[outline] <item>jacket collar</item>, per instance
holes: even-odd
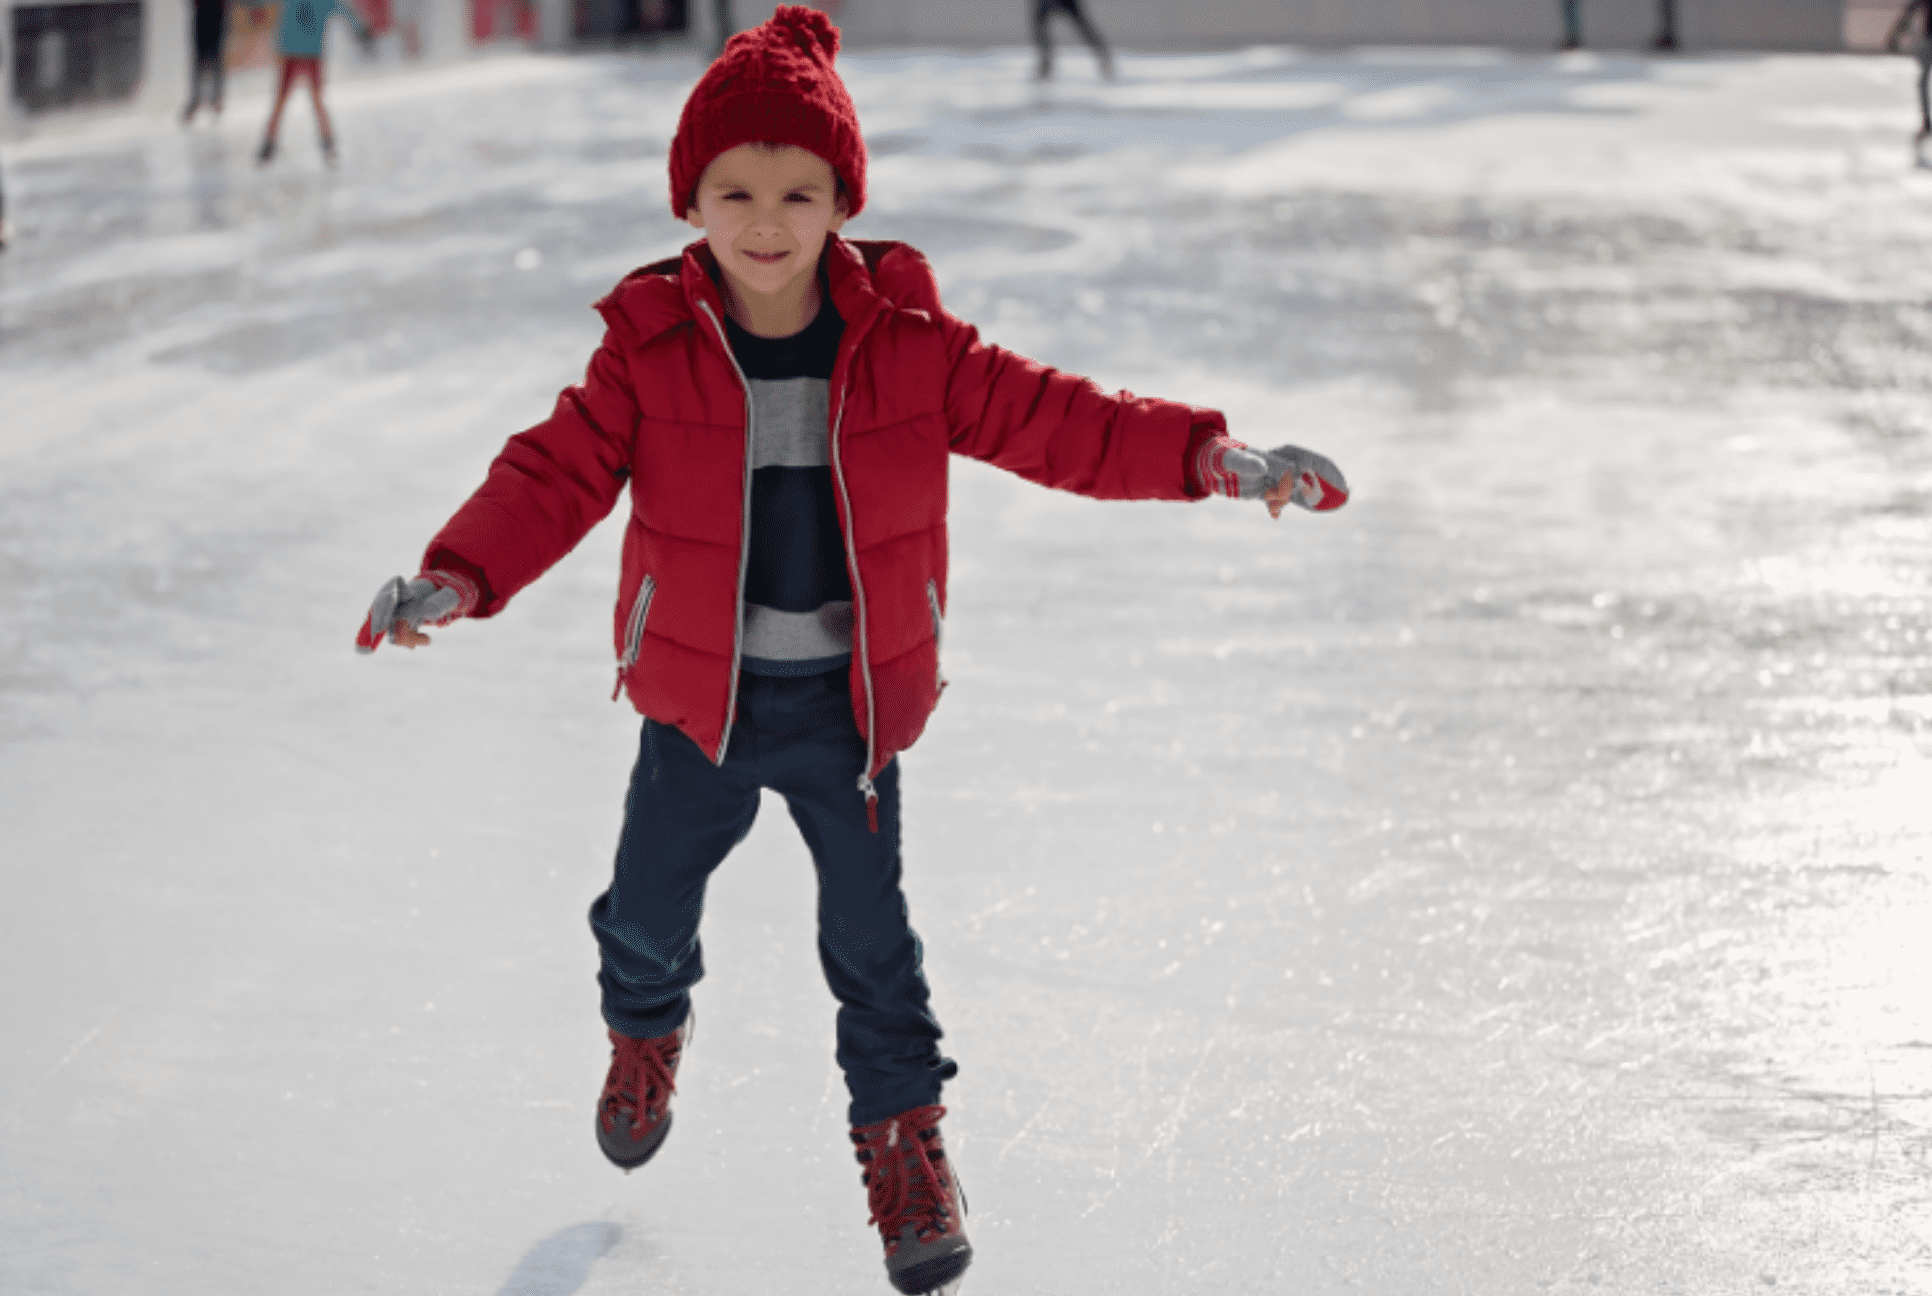
[[[856,338],[871,324],[873,315],[888,304],[876,289],[872,274],[858,248],[837,234],[828,238],[822,260],[834,307],[846,323],[848,336]]]
[[[683,251],[679,273],[679,281],[683,296],[692,314],[701,321],[706,317],[702,307],[708,305],[712,316],[721,326],[726,314],[718,281],[720,271],[714,255],[704,240],[700,239],[686,246]]]
[[[854,339],[869,326],[875,313],[887,304],[873,285],[872,276],[859,250],[846,240],[834,234],[828,238],[821,260],[834,307],[846,325],[847,339]],[[704,317],[701,307],[707,304],[721,327],[726,313],[717,277],[720,273],[715,257],[703,239],[685,246],[679,269],[679,284],[690,313],[701,321]]]

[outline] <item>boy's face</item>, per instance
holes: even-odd
[[[832,166],[819,156],[795,146],[774,148],[747,143],[723,152],[706,167],[696,188],[696,204],[687,211],[686,221],[703,231],[713,255],[741,289],[767,296],[783,295],[815,270],[827,235],[842,228],[846,218]]]

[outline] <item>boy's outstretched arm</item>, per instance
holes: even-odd
[[[1191,500],[1210,493],[1190,481],[1186,462],[1197,437],[1225,433],[1225,420],[1219,412],[1122,392],[1108,394],[1087,378],[1057,370],[980,339],[976,328],[940,310],[937,317],[946,333],[948,374],[945,404],[951,449],[1039,484],[1098,499]]]
[[[1053,369],[979,339],[976,329],[939,309],[933,311],[948,333],[949,378],[946,402],[953,451],[996,465],[1037,483],[1101,499],[1197,499],[1213,494],[1265,500],[1273,517],[1290,503],[1316,511],[1331,511],[1346,502],[1349,491],[1341,471],[1326,457],[1290,444],[1259,452],[1227,436],[1225,418],[1217,411],[1121,392],[1109,395],[1087,379]]]
[[[562,392],[549,419],[509,439],[482,484],[429,543],[414,581],[395,576],[379,591],[357,640],[358,651],[372,652],[386,637],[407,648],[429,643],[423,625],[445,625],[464,616],[489,617],[574,547],[613,507],[627,479],[640,413],[622,355],[631,338],[614,325],[589,365],[583,382]]]

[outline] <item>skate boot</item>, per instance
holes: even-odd
[[[276,150],[276,140],[272,137],[266,137],[262,142],[257,154],[257,165],[267,165],[274,157]]]
[[[339,158],[335,138],[331,135],[322,135],[320,141],[320,147],[325,162],[331,169],[339,165]]]
[[[633,1039],[612,1030],[608,1033],[613,1046],[612,1061],[598,1106],[596,1130],[599,1147],[611,1162],[629,1173],[652,1158],[667,1137],[671,1126],[670,1104],[682,1051],[693,1030],[693,1016],[689,1015],[681,1026],[668,1035],[647,1039]]]
[[[911,1296],[952,1290],[971,1263],[972,1249],[964,1228],[966,1203],[946,1156],[938,1124],[947,1109],[936,1104],[914,1108],[881,1122],[854,1128],[851,1133],[872,1213],[868,1223],[878,1226],[883,1244],[888,1278],[898,1292]]]

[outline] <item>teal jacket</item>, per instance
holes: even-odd
[[[328,19],[335,12],[341,12],[360,37],[366,38],[370,32],[367,24],[354,6],[341,0],[283,0],[277,41],[279,53],[285,56],[304,57],[321,57]],[[249,7],[260,8],[267,0],[255,0]]]

